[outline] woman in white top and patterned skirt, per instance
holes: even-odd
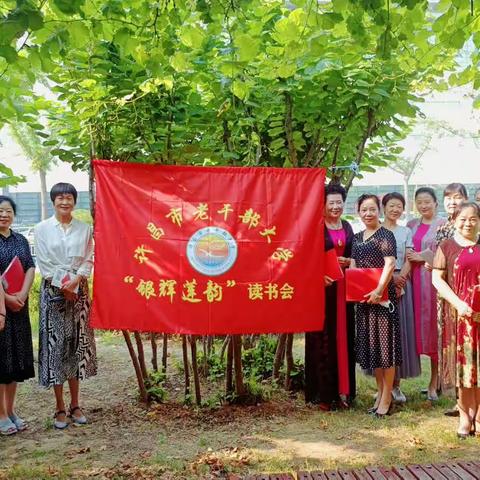
[[[42,277],[40,297],[39,348],[39,382],[41,386],[54,388],[56,402],[55,421],[54,426],[59,429],[64,429],[69,425],[67,415],[73,423],[79,425],[88,423],[79,403],[79,381],[95,375],[97,371],[96,351],[93,330],[88,327],[90,303],[87,280],[91,273],[93,261],[93,244],[91,227],[85,223],[73,218],[72,214],[77,200],[77,192],[73,185],[66,183],[58,183],[52,187],[50,195],[54,208],[54,216],[38,224],[35,229],[35,242],[37,263]],[[68,415],[63,396],[63,386],[66,381],[69,385],[71,400]]]

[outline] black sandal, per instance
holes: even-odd
[[[86,418],[81,407],[77,406],[74,407],[70,406],[69,411],[69,416],[74,424],[77,425],[84,425],[88,423]],[[73,415],[73,413],[78,410],[81,414],[81,416],[77,417]]]
[[[64,415],[67,417],[67,413],[63,410],[58,410],[60,411],[56,411],[53,418],[54,418],[54,428],[58,429],[59,430],[63,430],[68,427],[68,423],[65,418],[65,421],[61,421],[57,420],[57,418],[58,416],[63,414]]]

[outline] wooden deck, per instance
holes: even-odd
[[[368,467],[363,469],[351,470],[300,472],[294,475],[282,473],[274,474],[259,474],[242,477],[234,475],[228,477],[229,480],[433,480],[480,480],[480,461],[460,461],[456,462],[432,464],[428,465],[421,465],[399,466],[390,468],[372,467]]]

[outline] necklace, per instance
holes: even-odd
[[[328,230],[337,231],[341,230],[343,227],[342,223],[340,220],[338,223],[334,225],[327,222],[325,222]],[[343,246],[343,242],[341,238],[337,238],[336,241],[336,243],[338,247],[342,247]]]

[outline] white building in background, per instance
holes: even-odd
[[[470,90],[457,88],[444,92],[430,95],[422,105],[421,109],[426,118],[446,123],[454,129],[463,131],[467,134],[463,136],[446,135],[444,131],[439,131],[437,136],[432,139],[431,148],[424,155],[410,182],[413,185],[436,184],[445,184],[456,182],[480,184],[480,112],[472,107],[474,96]],[[402,185],[402,179],[401,175],[385,167],[374,174],[366,174],[364,179],[355,181],[353,185]],[[405,148],[404,155],[413,157],[419,151],[422,140],[414,131],[403,144]]]

